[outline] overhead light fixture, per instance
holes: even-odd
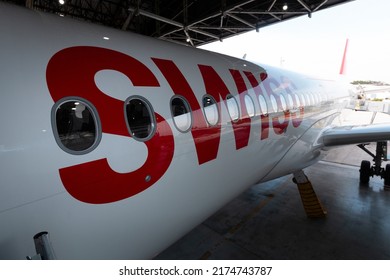
[[[283,9],[284,11],[288,10],[288,5],[286,4],[284,4]]]
[[[65,0],[60,0],[58,1],[60,5],[64,5],[65,4]]]
[[[104,36],[103,39],[106,40],[110,40],[110,38],[106,36]]]

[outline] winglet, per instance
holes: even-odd
[[[349,39],[346,40],[346,41],[343,57],[341,65],[339,74],[341,75],[345,75],[346,71],[346,58],[348,46]]]

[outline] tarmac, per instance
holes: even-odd
[[[228,260],[236,259],[297,260],[367,260],[390,259],[390,189],[384,186],[382,178],[376,177],[371,178],[369,184],[362,185],[359,181],[360,160],[371,160],[370,156],[356,146],[346,146],[329,151],[324,159],[304,170],[327,213],[325,218],[311,219],[306,216],[297,187],[292,181],[292,174],[264,183],[254,185],[160,254],[154,259],[187,260],[207,259]],[[379,112],[375,115],[371,112],[358,112],[347,110],[335,123],[347,124],[390,123],[390,116]],[[369,150],[375,151],[375,142],[367,146]]]

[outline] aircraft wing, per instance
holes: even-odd
[[[369,124],[371,125],[347,126],[342,126],[334,127],[324,130],[319,139],[319,143],[322,143],[326,147],[331,147],[345,145],[373,142],[386,141],[390,140],[390,124]]]

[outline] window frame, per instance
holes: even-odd
[[[255,117],[256,115],[256,111],[255,104],[252,97],[248,94],[245,94],[244,97],[244,101],[248,116],[251,118]],[[253,112],[251,115],[249,112],[248,107],[248,103],[252,104],[250,105]],[[249,99],[249,103],[248,101]]]
[[[280,101],[281,105],[282,112],[286,112],[287,111],[289,107],[288,102],[286,98],[283,94],[280,93],[279,96]]]
[[[179,132],[185,133],[189,132],[192,128],[193,124],[193,112],[189,103],[185,97],[181,95],[174,95],[170,100],[170,109],[172,120],[172,121],[174,124],[174,125]],[[184,130],[178,127],[177,122],[176,124],[175,117],[176,117],[173,112],[173,110],[172,103],[174,99],[181,99],[188,112],[190,119],[190,123],[188,128]],[[180,114],[179,116],[181,116]]]
[[[278,108],[279,110],[278,106],[279,108],[278,103],[276,97],[275,98],[274,94],[272,94],[269,96],[270,102],[270,106],[272,110],[272,113],[277,113],[279,112]]]
[[[218,104],[212,95],[208,94],[206,94],[202,96],[202,108],[205,119],[208,125],[209,125],[212,127],[217,126],[220,122],[220,112]],[[210,122],[208,117],[207,116],[206,111],[205,109],[210,106],[206,106],[205,108],[204,104],[204,100],[205,98],[209,98],[213,101],[213,105],[217,106],[216,107],[217,118],[215,124],[211,123]]]
[[[154,109],[152,105],[149,101],[149,100],[142,96],[136,95],[132,95],[125,100],[124,105],[124,116],[127,128],[130,136],[134,139],[140,142],[145,142],[151,139],[155,134],[157,130],[157,123]],[[135,100],[133,99],[137,99],[141,101],[145,104],[151,119],[151,131],[147,137],[143,138],[138,137],[133,134],[131,129],[130,126],[127,115],[127,106],[131,100]]]
[[[267,116],[269,114],[269,110],[267,101],[264,96],[260,94],[261,95],[258,95],[257,99],[259,103],[260,113],[260,115]],[[265,112],[263,112],[263,109],[265,109]],[[265,106],[262,106],[263,105]]]
[[[237,100],[234,95],[230,94],[228,94],[225,99],[226,103],[226,107],[231,121],[233,122],[237,122],[239,121],[241,117],[241,113]],[[234,106],[237,113],[237,117],[235,118],[233,118],[233,116],[232,112],[229,108],[229,100],[231,100],[232,99],[234,103],[233,107]]]
[[[84,155],[89,153],[96,149],[100,143],[102,138],[102,127],[99,115],[97,110],[91,102],[86,99],[80,97],[74,96],[69,96],[61,99],[54,103],[52,107],[51,114],[51,121],[53,133],[55,140],[60,148],[67,153],[74,155]],[[83,103],[88,109],[92,115],[94,121],[95,129],[95,139],[92,145],[86,149],[79,151],[73,150],[65,146],[61,140],[58,132],[57,121],[57,112],[60,107],[64,104],[70,102],[74,103],[79,102]]]

